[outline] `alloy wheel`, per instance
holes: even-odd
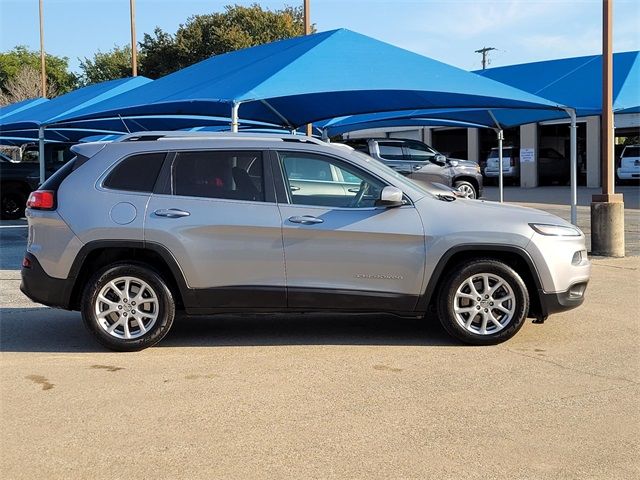
[[[129,340],[138,338],[146,334],[153,326],[158,318],[159,306],[158,295],[148,283],[138,278],[129,276],[117,277],[105,285],[100,291],[96,298],[94,307],[98,323],[103,330],[113,337]]]
[[[466,330],[474,334],[483,335],[491,335],[504,329],[513,319],[516,309],[516,299],[513,289],[505,279],[498,275],[491,273],[480,273],[469,277],[461,283],[455,293],[453,309],[457,323]]]
[[[457,187],[458,191],[463,194],[465,198],[475,199],[476,197],[475,191],[473,187],[471,185],[467,184],[462,184]]]

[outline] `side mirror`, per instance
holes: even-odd
[[[404,205],[403,198],[403,192],[399,188],[392,186],[387,186],[382,189],[379,199],[376,202],[376,206],[380,206],[389,208],[396,207]]]
[[[444,164],[446,163],[446,158],[444,155],[440,154],[437,154],[434,159],[437,163]]]

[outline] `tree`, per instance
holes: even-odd
[[[6,81],[0,93],[0,106],[10,104],[32,98],[39,97],[41,85],[40,78],[40,71],[34,68],[29,65],[25,65],[14,75]],[[47,81],[47,98],[51,98],[58,95],[57,85],[52,81]]]
[[[173,35],[164,32],[160,27],[156,27],[152,35],[145,33],[142,42],[140,42],[140,56],[141,58],[139,70],[141,75],[155,79],[180,69],[181,65],[178,56],[178,49]]]
[[[141,62],[141,73],[153,79],[210,57],[232,51],[278,40],[303,35],[304,31],[303,9],[298,7],[286,7],[280,10],[263,9],[260,5],[254,4],[248,7],[237,5],[226,6],[223,12],[190,17],[185,24],[181,24],[174,36],[168,34],[159,28],[155,29],[153,36],[146,34],[140,48],[144,58]]]
[[[16,46],[12,50],[4,52],[0,52],[0,90],[6,94],[8,82],[13,79],[15,82],[17,75],[22,74],[21,80],[18,83],[25,85],[29,84],[24,79],[30,75],[30,71],[24,69],[27,67],[40,73],[40,56],[39,52],[29,50],[24,46]],[[68,69],[68,58],[46,54],[46,69],[47,83],[54,85],[56,94],[61,94],[66,93],[76,87],[77,83],[77,79]],[[41,96],[40,87],[40,82],[38,80],[37,87],[28,95],[32,98]]]
[[[93,55],[92,59],[85,57],[84,60],[80,60],[80,68],[82,72],[80,80],[83,85],[87,85],[104,81],[128,77],[132,75],[131,56],[131,50],[130,46],[120,47],[116,45],[111,51],[105,52],[99,51]]]

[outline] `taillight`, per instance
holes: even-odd
[[[55,199],[54,192],[47,190],[38,190],[31,193],[28,199],[27,203],[27,207],[32,209],[43,210],[54,210]]]

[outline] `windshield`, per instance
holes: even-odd
[[[624,150],[622,156],[626,158],[627,157],[639,157],[640,155],[640,146],[633,146],[631,147],[627,146]]]

